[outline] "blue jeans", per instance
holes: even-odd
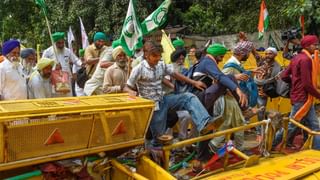
[[[320,129],[320,125],[315,109],[313,104],[305,117],[299,122],[303,124],[304,124],[312,130],[315,131],[319,131]],[[298,129],[298,127],[297,127],[291,123],[289,123],[288,128],[288,139],[293,139],[296,133],[295,133]],[[283,132],[284,131],[283,128],[281,130],[277,132],[273,143],[273,147],[277,146],[282,140]],[[294,118],[293,117],[296,113],[303,105],[305,103],[300,103],[300,102],[292,105],[291,113],[290,114],[290,118]],[[313,149],[315,149],[320,150],[320,136],[318,135],[316,136],[314,136],[313,145]]]
[[[159,103],[159,110],[154,112],[154,113],[151,120],[150,127],[152,135],[153,140],[153,144],[157,144],[157,137],[161,136],[161,135],[165,134],[167,126],[167,117],[168,111],[172,111],[185,110],[189,112],[192,118],[192,120],[198,131],[201,131],[206,125],[209,120],[211,120],[211,116],[209,115],[207,111],[196,96],[191,93],[183,93],[181,94],[171,94],[164,96],[162,101],[160,102]]]
[[[257,99],[257,104],[258,108],[262,107],[262,106],[266,107],[268,98],[267,97],[263,97],[259,96]],[[258,115],[258,120],[261,121],[265,119],[265,111],[262,111],[258,112],[257,117]],[[257,135],[261,135],[262,131],[261,133],[261,126],[257,126],[256,129],[256,131]]]

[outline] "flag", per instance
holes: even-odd
[[[85,48],[89,46],[89,44],[88,37],[83,24],[81,17],[79,17],[80,23],[81,33],[82,45],[82,49],[87,49]]]
[[[301,15],[299,19],[301,30],[302,36],[304,36],[304,29],[305,19],[303,15]]]
[[[162,35],[161,44],[163,48],[163,50],[162,57],[164,61],[166,64],[170,64],[171,62],[171,55],[173,51],[174,53],[175,49],[176,48],[174,48],[170,39],[167,35],[163,29],[162,31]]]
[[[120,38],[121,45],[126,53],[130,57],[134,55],[135,50],[140,48],[144,45],[142,44],[143,36],[140,23],[138,21],[135,11],[134,0],[130,0],[126,17],[123,26]]]
[[[229,142],[225,143],[223,147],[217,150],[217,151],[211,158],[204,167],[204,169],[209,169],[216,161],[222,157],[227,153],[232,151],[234,147],[233,148],[233,144],[232,141],[227,141]]]
[[[47,4],[46,6],[45,0],[35,0],[36,5],[38,5],[45,17],[46,15],[47,17]]]
[[[165,0],[157,9],[144,20],[141,24],[143,34],[145,35],[149,34],[161,26],[166,22],[167,18],[168,10],[171,3],[171,0]]]
[[[71,26],[69,26],[69,29],[67,35],[68,44],[68,48],[73,52],[72,41],[74,41],[75,40],[74,35],[72,31]]]
[[[263,1],[265,0],[262,0],[260,7],[260,14],[258,27],[259,35],[259,39],[262,39],[263,37],[264,32],[266,31],[269,25],[270,18],[269,17],[265,2]]]

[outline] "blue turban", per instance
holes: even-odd
[[[17,47],[20,47],[20,42],[14,39],[10,40],[9,40],[5,42],[4,43],[2,49],[2,53],[4,56],[8,54],[14,49]]]
[[[21,50],[20,57],[21,55],[21,58],[25,59],[26,58],[30,55],[35,54],[36,53],[34,49],[30,48],[26,48],[26,49]]]

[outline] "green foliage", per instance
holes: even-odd
[[[198,34],[207,36],[236,33],[240,31],[252,32],[256,32],[257,28],[260,4],[260,0],[200,0],[173,0],[168,17],[168,22],[163,26],[170,25],[188,25],[187,33]],[[67,31],[70,25],[75,33],[76,40],[76,44],[80,44],[80,31],[79,18],[81,16],[90,40],[95,32],[102,31],[117,38],[120,34],[127,9],[129,0],[46,0],[48,11],[48,17],[52,31]],[[27,47],[36,47],[36,44],[41,44],[43,49],[50,45],[50,41],[46,24],[44,17],[34,0],[2,0],[0,3],[0,41],[11,38],[19,38]],[[306,18],[306,26],[315,27],[317,28],[320,23],[320,1],[316,0],[297,0],[293,1],[283,0],[265,0],[267,5],[270,17],[270,29],[286,29],[293,26],[297,26],[299,15],[304,14]],[[135,0],[137,9],[137,14],[141,22],[145,18],[163,2],[163,0]]]

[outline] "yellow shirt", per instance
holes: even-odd
[[[89,59],[96,58],[100,57],[101,53],[107,48],[107,46],[103,46],[101,49],[97,49],[94,43],[92,44],[85,49],[85,52],[84,57],[86,60]],[[95,70],[98,63],[90,65],[88,65],[86,67],[86,71],[89,76],[90,77],[91,77]]]

